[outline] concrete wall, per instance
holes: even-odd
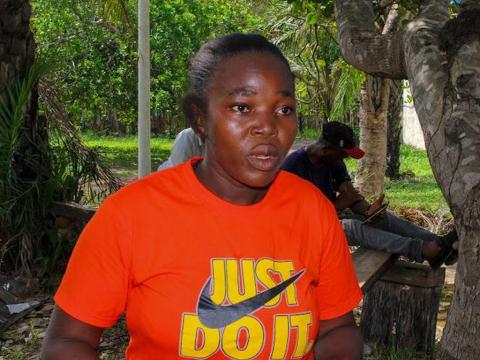
[[[420,125],[418,118],[413,105],[413,102],[409,103],[407,100],[410,94],[409,88],[407,86],[404,91],[403,123],[402,139],[403,143],[421,149],[425,149],[425,144],[422,131]]]

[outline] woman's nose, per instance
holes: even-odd
[[[278,130],[277,127],[277,121],[274,114],[262,113],[258,113],[251,130],[252,135],[261,136],[271,136],[276,135]]]

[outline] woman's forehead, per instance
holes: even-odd
[[[259,88],[266,85],[275,87],[285,96],[293,96],[293,77],[287,65],[279,57],[267,52],[245,52],[230,56],[217,65],[217,69],[212,78],[209,87],[228,92],[231,95],[255,95]]]

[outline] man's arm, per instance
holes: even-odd
[[[339,194],[334,204],[337,210],[343,210],[349,208],[356,213],[362,214],[366,214],[368,209],[370,205],[359,192],[355,189],[350,181],[343,181],[338,188]]]
[[[338,359],[345,360],[358,360],[362,359],[363,349],[363,339],[359,330],[354,321],[352,311],[342,316],[333,319],[320,321],[319,332],[314,349],[315,359],[320,360]]]
[[[335,202],[335,206],[337,210],[341,210],[349,208],[355,213],[363,215],[368,216],[372,214],[383,205],[384,196],[383,192],[372,204],[368,203],[360,193],[355,189],[350,181],[345,181],[340,185],[339,190],[339,195]],[[376,219],[376,221],[380,220],[385,212],[386,211],[382,211]]]

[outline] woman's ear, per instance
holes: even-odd
[[[207,137],[207,133],[206,129],[207,125],[206,116],[205,116],[203,111],[196,105],[192,105],[191,112],[192,118],[191,116],[192,120],[191,126],[195,132],[201,139],[204,142]]]

